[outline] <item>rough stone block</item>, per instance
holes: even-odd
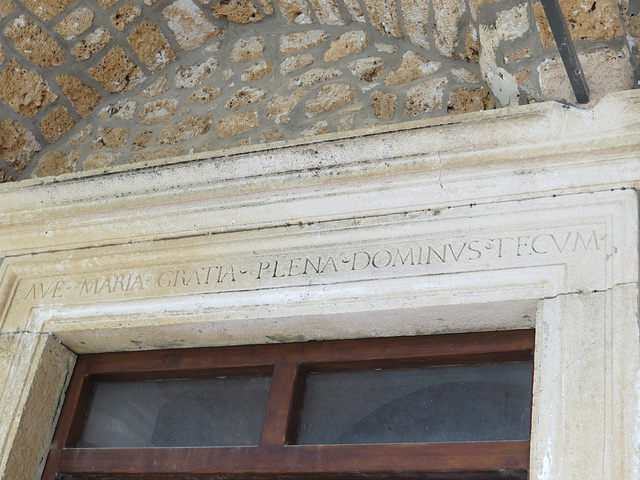
[[[186,98],[186,102],[191,102],[208,103],[212,100],[220,96],[223,91],[217,87],[206,86],[201,89],[191,94]]]
[[[224,108],[231,111],[236,111],[251,104],[257,103],[265,99],[269,91],[261,88],[248,87],[244,87],[235,93],[228,99]]]
[[[374,48],[378,51],[382,53],[394,54],[398,51],[398,47],[399,46],[395,45],[380,43],[374,43]]]
[[[119,1],[120,0],[96,0],[99,5],[104,9],[108,9],[109,8]]]
[[[436,110],[441,108],[444,91],[447,84],[446,78],[433,78],[424,81],[408,89],[406,99],[404,114],[406,116],[413,116]]]
[[[434,16],[434,23],[433,32],[435,45],[439,53],[446,57],[452,58],[458,43],[458,34],[460,21],[462,16],[466,9],[466,4],[464,0],[433,0]]]
[[[452,77],[459,82],[464,83],[475,83],[479,82],[478,77],[474,74],[463,68],[458,67],[456,68],[452,68],[451,71]]]
[[[69,75],[60,75],[55,79],[63,92],[71,101],[74,107],[83,118],[86,118],[104,98],[94,89],[84,84],[76,77]]]
[[[465,49],[461,52],[460,57],[463,60],[469,62],[478,63],[479,59],[480,42],[479,41],[478,33],[474,26],[468,24],[465,39]]]
[[[213,122],[213,117],[209,115],[190,117],[176,124],[172,124],[164,127],[159,136],[158,141],[159,144],[171,144],[190,139],[194,137],[208,133]]]
[[[134,139],[133,144],[133,151],[137,151],[145,149],[149,144],[151,140],[153,133],[152,131],[143,131],[138,133]]]
[[[101,108],[98,114],[99,118],[114,118],[122,120],[133,120],[137,106],[137,102],[124,99],[115,103],[107,105],[106,107]]]
[[[5,53],[3,48],[1,44],[0,45],[0,65],[5,59]]]
[[[141,9],[137,6],[132,3],[128,3],[120,8],[117,12],[110,16],[111,23],[118,31],[122,31],[138,17],[139,17],[141,13]]]
[[[339,120],[336,131],[341,132],[347,131],[352,129],[354,124],[355,119],[355,115],[351,114]]]
[[[303,91],[299,91],[289,96],[284,96],[280,94],[276,93],[266,107],[266,116],[267,120],[279,123],[288,124],[290,121],[290,115],[292,111],[299,102],[309,91],[304,89]]]
[[[7,182],[12,181],[12,178],[4,172],[5,171],[0,170],[0,183],[4,183]]]
[[[178,108],[179,104],[178,99],[167,98],[163,98],[144,104],[138,116],[138,122],[145,124],[153,124],[172,120]]]
[[[244,24],[254,22],[258,22],[264,18],[262,14],[251,0],[222,0],[221,2],[213,6],[212,9],[213,13],[216,18],[224,18],[232,22]]]
[[[169,88],[169,84],[167,80],[166,75],[165,77],[161,77],[156,80],[152,85],[142,91],[140,94],[141,97],[152,98],[166,92]]]
[[[22,3],[26,5],[33,13],[43,20],[49,20],[55,17],[64,11],[75,0],[54,0],[50,1],[36,0],[22,0]]]
[[[218,60],[214,57],[210,57],[209,59],[202,63],[191,66],[178,69],[174,79],[174,83],[177,88],[194,88],[198,86],[212,75],[218,70]]]
[[[15,6],[12,0],[0,0],[0,21],[15,10]]]
[[[344,2],[350,15],[352,20],[362,23],[366,23],[366,19],[365,14],[358,0],[344,0]]]
[[[282,35],[280,38],[280,53],[286,53],[295,52],[315,46],[326,40],[329,36],[329,34],[322,30],[308,30],[301,32],[297,32],[286,35]]]
[[[396,0],[363,0],[368,13],[371,25],[375,27],[377,30],[386,35],[390,35],[397,38],[402,38],[402,33],[398,19],[397,10],[397,5]]]
[[[216,134],[221,138],[225,138],[243,133],[259,126],[259,118],[257,110],[251,110],[253,111],[240,112],[223,118],[217,122],[215,129]]]
[[[58,98],[56,94],[51,91],[47,83],[41,75],[34,71],[29,71],[23,68],[14,60],[10,60],[0,74],[0,98],[6,103],[11,106],[14,111],[26,117],[30,118],[34,116],[43,108],[51,104]]]
[[[333,68],[313,68],[303,74],[288,81],[288,88],[305,87],[312,86],[343,74],[340,70]]]
[[[325,134],[330,133],[331,129],[327,121],[322,120],[316,123],[310,127],[302,131],[302,136],[313,136]]]
[[[177,40],[181,48],[188,51],[196,49],[210,39],[222,35],[222,31],[208,20],[200,9],[190,0],[177,0],[163,10],[163,15]]]
[[[401,5],[402,14],[404,22],[404,28],[410,41],[414,44],[428,50],[430,49],[430,44],[428,35],[428,31],[430,4],[429,0],[402,0]]]
[[[82,154],[82,150],[73,150],[66,154],[56,150],[50,151],[41,158],[33,172],[34,176],[41,177],[56,176],[75,171],[75,167]]]
[[[93,11],[88,8],[83,7],[81,8],[77,8],[58,24],[55,30],[59,35],[68,40],[80,35],[90,28],[92,24],[94,16]]]
[[[44,136],[49,142],[54,143],[74,126],[75,122],[66,109],[62,106],[58,106],[43,118],[40,123],[40,128]]]
[[[400,67],[396,70],[389,73],[384,80],[385,85],[390,86],[410,83],[414,80],[427,76],[439,70],[441,66],[440,62],[431,61],[426,59],[412,51],[408,51],[403,55]]]
[[[156,72],[163,68],[175,60],[175,52],[162,33],[159,26],[153,23],[147,21],[143,21],[132,31],[128,37],[128,41],[132,48],[138,55],[140,59],[152,72]]]
[[[305,108],[305,112],[307,116],[311,117],[317,114],[336,109],[345,105],[354,104],[357,99],[357,93],[355,88],[345,84],[332,84],[330,85],[325,85],[322,90],[315,99],[306,102]]]
[[[75,46],[72,50],[72,54],[79,60],[87,60],[95,53],[100,51],[109,44],[113,37],[109,31],[104,27],[99,27],[82,41]]]
[[[289,25],[296,25],[312,23],[311,12],[308,5],[305,0],[278,0],[279,9]]]
[[[338,5],[337,0],[309,0],[314,11],[320,23],[331,25],[344,25],[345,22]]]
[[[265,47],[265,42],[263,37],[253,36],[241,38],[235,42],[230,57],[230,62],[235,63],[243,62],[260,57],[264,53]]]
[[[532,50],[529,48],[522,48],[510,53],[504,55],[504,63],[507,64],[517,62],[522,60],[526,58],[530,58],[532,55]]]
[[[491,97],[489,92],[483,88],[473,89],[475,90],[460,89],[451,93],[447,108],[448,114],[460,114],[492,109],[496,107],[495,101]]]
[[[280,130],[268,130],[261,133],[260,138],[262,142],[266,142],[280,139],[284,138],[284,132]]]
[[[386,67],[386,60],[379,57],[367,57],[347,62],[347,65],[352,74],[362,81],[370,83],[378,79]]]
[[[182,146],[172,146],[156,151],[148,153],[144,153],[134,154],[131,157],[131,163],[136,163],[140,162],[157,160],[162,159],[176,157],[182,155],[184,150]]]
[[[517,72],[516,71],[515,78],[516,82],[518,85],[522,85],[526,83],[529,79],[531,75],[531,73],[530,69],[524,69]]]
[[[83,143],[88,140],[93,130],[93,124],[88,124],[79,129],[69,140],[70,145],[79,145]]]
[[[101,152],[88,155],[86,159],[82,163],[82,169],[86,171],[95,169],[104,168],[112,165],[118,162],[121,156],[121,153],[106,152],[104,153]]]
[[[123,127],[116,127],[112,128],[108,127],[100,127],[97,132],[96,139],[92,144],[92,149],[100,149],[105,147],[110,148],[116,148],[125,146],[131,133],[130,129]]]
[[[374,110],[376,117],[383,119],[393,119],[395,116],[397,104],[397,95],[390,93],[385,93],[381,91],[375,91],[370,98],[370,103]]]
[[[273,62],[270,60],[261,60],[261,61],[249,67],[242,72],[241,76],[241,80],[245,82],[256,81],[271,73],[273,68]]]
[[[23,172],[36,152],[40,151],[41,147],[30,130],[22,125],[15,123],[8,119],[5,119],[0,122],[0,157],[13,167],[19,173]]]
[[[14,42],[17,50],[34,63],[42,67],[49,67],[65,63],[63,51],[52,36],[45,32],[35,21],[23,15],[15,19],[9,24],[5,30],[5,34]]]
[[[324,53],[324,61],[329,62],[335,61],[343,57],[360,52],[368,45],[370,39],[367,33],[361,30],[354,31],[350,31],[343,34],[337,39],[331,42],[329,49]]]
[[[130,90],[140,83],[146,78],[138,66],[131,60],[120,46],[116,46],[102,59],[96,67],[89,70],[89,74],[105,88],[109,93],[118,93]]]
[[[287,58],[281,62],[280,67],[280,74],[284,76],[288,75],[293,72],[300,69],[310,65],[316,62],[316,60],[314,56],[310,54],[302,54],[300,55],[292,56]]]

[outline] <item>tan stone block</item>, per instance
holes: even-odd
[[[119,1],[120,0],[96,0],[99,5],[104,9],[108,9],[109,8]]]
[[[12,178],[7,174],[4,171],[0,170],[0,183],[3,183],[12,181]]]
[[[7,27],[4,32],[14,43],[17,50],[34,63],[42,67],[48,67],[62,64],[66,62],[62,49],[57,43],[52,36],[45,32],[35,21],[23,15],[12,21]]]
[[[100,51],[109,44],[113,37],[111,33],[104,27],[100,26],[72,49],[72,54],[79,60],[87,60],[95,53]]]
[[[350,31],[343,34],[337,39],[331,42],[330,47],[324,54],[324,61],[328,62],[335,61],[343,57],[362,51],[368,44],[370,39],[368,34],[360,29],[355,31]]]
[[[0,0],[0,20],[1,20],[15,10],[15,6],[12,0]]]
[[[374,49],[375,47],[377,51],[384,53],[393,54],[397,52],[398,50],[398,46],[396,45],[387,44],[379,43],[374,43]]]
[[[145,149],[149,144],[152,138],[153,132],[149,131],[143,131],[138,133],[135,138],[133,142],[133,151],[137,151]]]
[[[330,111],[348,104],[354,104],[357,99],[357,93],[355,88],[345,84],[333,84],[329,85],[325,85],[322,90],[315,99],[306,102],[305,109],[306,115],[310,117],[322,112]]]
[[[476,29],[472,25],[468,25],[465,40],[465,50],[460,54],[460,58],[465,61],[470,62],[478,63],[479,57],[480,44],[478,34]]]
[[[118,31],[122,31],[138,17],[139,17],[141,13],[141,9],[137,6],[132,3],[128,3],[120,8],[117,12],[110,16],[111,23]]]
[[[133,120],[137,106],[137,102],[124,99],[99,109],[98,117],[106,119],[107,118],[114,118],[122,120]]]
[[[355,115],[351,114],[339,120],[336,131],[341,132],[347,131],[352,129],[354,124],[355,119]]]
[[[289,25],[293,25],[308,24],[312,23],[311,12],[306,0],[278,0],[279,9]]]
[[[159,136],[158,141],[159,144],[172,144],[189,139],[208,133],[213,123],[213,117],[210,115],[205,115],[203,116],[197,116],[188,118],[176,124],[172,124],[164,127]]]
[[[175,53],[165,37],[162,33],[159,26],[153,23],[147,21],[143,21],[133,29],[128,38],[129,43],[140,59],[151,72],[156,72],[163,68],[175,60]]]
[[[302,131],[302,136],[313,136],[325,134],[330,133],[331,129],[327,121],[322,120],[316,123],[310,127]]]
[[[220,96],[223,91],[217,87],[206,86],[201,89],[191,94],[186,98],[186,102],[193,102],[208,103],[212,100]]]
[[[104,98],[94,89],[84,84],[76,77],[69,75],[60,75],[55,79],[63,92],[71,101],[74,107],[83,118],[86,118]]]
[[[370,104],[374,109],[375,114],[378,118],[387,119],[393,119],[395,116],[397,104],[397,95],[390,93],[385,93],[381,91],[375,91],[370,98]]]
[[[366,19],[365,14],[358,0],[344,0],[346,6],[350,16],[352,20],[362,23],[366,23]]]
[[[82,163],[82,168],[84,171],[108,167],[118,162],[121,156],[121,153],[105,152],[106,153],[99,152],[101,153],[95,153],[88,155],[86,159]]]
[[[316,58],[310,54],[302,54],[300,55],[292,56],[287,58],[281,62],[280,67],[280,74],[285,76],[299,69],[303,68],[312,64],[316,62]]]
[[[58,106],[43,118],[40,124],[40,128],[45,138],[51,143],[55,142],[66,133],[75,125],[75,121],[63,106]]]
[[[635,38],[640,37],[640,16],[635,16],[628,18],[628,23],[627,28],[628,34]]]
[[[404,84],[409,83],[414,80],[427,76],[439,70],[441,66],[440,62],[431,61],[426,59],[412,51],[408,51],[403,55],[400,67],[396,70],[389,73],[386,77],[384,83],[389,86]]]
[[[476,12],[480,9],[483,5],[491,3],[496,3],[501,0],[469,0],[470,3],[472,8],[474,8]]]
[[[309,93],[308,89],[307,90],[299,91],[289,96],[286,96],[276,93],[266,107],[266,119],[273,122],[287,124],[291,121],[290,116],[291,112],[302,98]]]
[[[251,104],[257,103],[265,99],[269,91],[264,89],[251,87],[243,87],[231,96],[226,103],[224,109],[232,111],[236,111]]]
[[[16,61],[12,59],[7,64],[2,72],[0,72],[0,99],[11,106],[14,111],[26,117],[33,117],[43,108],[51,104],[59,97],[50,90],[46,81],[36,72],[23,69]]]
[[[0,65],[5,59],[5,53],[3,48],[1,44],[0,45]]]
[[[504,55],[504,60],[505,64],[507,64],[520,61],[525,58],[529,58],[532,56],[532,52],[530,48],[521,48],[514,52]]]
[[[249,67],[242,72],[241,76],[241,80],[245,82],[251,81],[255,81],[259,80],[272,72],[273,64],[272,60],[261,60],[261,61]]]
[[[274,6],[272,0],[258,0],[258,2],[266,15],[272,15],[274,12]]]
[[[61,36],[68,40],[80,35],[91,27],[93,21],[94,15],[93,11],[88,8],[82,7],[83,8],[78,8],[71,13],[57,25],[55,31]]]
[[[466,5],[465,0],[433,0],[434,22],[433,33],[435,45],[439,53],[446,57],[451,58],[453,57],[455,50],[458,45],[458,35],[460,20],[466,9]]]
[[[43,156],[34,170],[33,174],[38,177],[56,176],[75,171],[75,167],[82,154],[82,150],[72,150],[70,153],[66,154],[56,150],[52,150]]]
[[[93,130],[93,124],[88,124],[79,129],[69,140],[70,145],[78,145],[88,140]]]
[[[430,0],[401,0],[401,9],[403,17],[405,31],[411,42],[416,45],[426,49],[430,49],[430,45],[428,35],[428,31],[430,4]]]
[[[352,74],[362,81],[367,82],[372,82],[378,79],[386,67],[386,60],[379,57],[367,57],[347,62],[347,65]]]
[[[285,133],[280,130],[269,130],[262,132],[260,136],[262,142],[267,142],[269,141],[276,140],[284,138],[284,134]]]
[[[173,33],[181,48],[188,51],[196,49],[210,39],[216,37],[221,36],[223,32],[209,21],[201,10],[190,0],[177,0],[163,9],[163,15]]]
[[[180,146],[171,146],[163,149],[148,153],[143,153],[135,154],[131,155],[131,163],[135,163],[147,161],[151,161],[168,158],[171,158],[183,155],[184,148]]]
[[[253,36],[241,38],[235,42],[230,57],[230,62],[235,63],[243,62],[260,57],[264,53],[265,47],[265,42],[263,37]]]
[[[131,133],[130,129],[123,127],[116,127],[112,128],[108,127],[100,127],[97,132],[96,139],[92,144],[92,149],[100,149],[105,147],[110,148],[117,148],[125,146]]]
[[[22,125],[15,123],[8,119],[5,119],[0,122],[0,157],[13,167],[17,173],[22,173],[36,152],[40,151],[41,147],[30,130]]]
[[[238,146],[247,146],[251,144],[251,140],[247,138],[248,139],[245,139],[238,141]]]
[[[21,0],[24,5],[36,15],[43,20],[49,20],[55,17],[64,11],[75,0],[52,0],[48,1],[38,0]]]
[[[440,109],[442,105],[444,90],[447,84],[446,78],[433,78],[424,81],[415,86],[408,89],[406,99],[404,114],[406,116],[413,116]]]
[[[153,124],[172,120],[178,108],[179,104],[178,99],[167,98],[163,98],[144,104],[138,116],[138,122],[145,124]]]
[[[323,69],[325,68],[313,68],[303,74],[288,81],[288,88],[305,87],[312,86],[343,74],[340,70],[333,68]]]
[[[474,89],[474,90],[460,89],[452,92],[448,103],[447,112],[450,114],[460,114],[492,109],[496,108],[495,102],[488,91],[483,88]]]
[[[169,88],[169,84],[166,77],[160,77],[150,86],[142,91],[140,94],[141,97],[152,98],[166,92]]]
[[[519,71],[515,74],[515,78],[516,82],[518,85],[522,85],[528,81],[531,75],[531,73],[530,69],[524,69]]]
[[[322,30],[308,30],[301,32],[296,32],[281,36],[279,48],[281,53],[286,53],[295,52],[315,46],[326,40],[329,36],[329,34]]]
[[[368,13],[371,24],[373,26],[379,31],[384,34],[393,36],[397,38],[402,38],[402,33],[398,19],[397,10],[397,5],[396,0],[363,0]]]
[[[344,19],[340,11],[336,0],[309,0],[314,11],[320,23],[331,25],[344,25],[345,23]]]
[[[258,113],[255,109],[250,111],[240,112],[223,118],[217,122],[215,129],[216,134],[221,138],[225,138],[246,132],[259,126],[259,120]]]
[[[251,0],[224,0],[212,7],[213,14],[217,18],[224,18],[232,22],[245,24],[262,20],[264,18],[262,14]]]
[[[212,75],[218,70],[218,60],[214,57],[210,57],[209,59],[202,63],[191,66],[178,69],[174,79],[174,83],[177,88],[194,88],[198,86]]]
[[[146,78],[140,69],[126,54],[121,46],[116,46],[102,59],[96,67],[89,70],[89,74],[105,88],[110,93],[118,93],[130,90],[140,83]]]
[[[463,68],[459,67],[451,69],[452,77],[459,82],[464,83],[475,83],[479,82],[478,77],[474,74]]]

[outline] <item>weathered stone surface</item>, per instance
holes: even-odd
[[[430,46],[428,35],[428,31],[430,4],[429,0],[402,0],[401,5],[405,31],[411,42],[416,45],[428,50]]]
[[[196,49],[210,39],[222,35],[222,31],[208,20],[200,9],[190,0],[177,0],[163,10],[163,14],[169,26],[177,40],[181,48],[188,51]]]
[[[104,98],[94,89],[84,84],[76,77],[69,75],[60,75],[55,79],[63,92],[71,101],[74,107],[83,118],[87,118],[93,110]]]
[[[133,144],[133,151],[137,151],[145,149],[149,144],[152,138],[153,132],[149,131],[143,131],[138,133],[134,139]]]
[[[313,136],[325,134],[330,133],[331,129],[327,121],[322,120],[316,123],[310,127],[302,131],[302,136]]]
[[[137,106],[137,102],[124,99],[112,104],[110,104],[105,107],[101,108],[98,114],[99,118],[114,118],[124,120],[133,120]]]
[[[74,126],[75,122],[63,106],[58,106],[43,118],[40,123],[40,128],[45,138],[52,143],[56,141]]]
[[[344,2],[347,7],[347,9],[352,20],[362,23],[366,23],[366,19],[365,14],[363,10],[360,5],[359,0],[344,0]]]
[[[335,61],[343,57],[362,51],[369,44],[369,37],[367,33],[361,30],[350,31],[343,34],[337,39],[331,42],[330,47],[324,54],[324,61],[328,62]]]
[[[257,110],[251,110],[253,111],[240,112],[223,118],[217,122],[215,129],[216,134],[221,138],[226,138],[235,135],[243,133],[259,126],[259,118]]]
[[[70,145],[79,145],[83,143],[88,140],[93,130],[93,124],[88,124],[79,129],[69,140]]]
[[[216,18],[224,18],[232,22],[244,24],[259,21],[264,18],[262,14],[251,0],[222,0],[221,2],[211,8]]]
[[[81,8],[77,8],[58,24],[55,30],[58,34],[68,40],[80,35],[90,28],[92,24],[94,16],[93,11],[88,8],[83,7]]]
[[[174,83],[177,88],[194,88],[200,85],[205,80],[215,73],[218,69],[218,60],[214,57],[210,57],[209,59],[202,63],[191,66],[178,69],[175,76]]]
[[[305,0],[278,0],[278,4],[281,12],[288,24],[296,25],[312,23],[311,13],[308,5]]]
[[[310,91],[306,90],[299,91],[289,96],[284,96],[276,93],[266,107],[266,116],[267,120],[279,123],[288,124],[290,121],[290,115],[292,111],[299,102]]]
[[[14,111],[26,117],[33,117],[43,108],[51,104],[58,98],[56,94],[52,92],[44,78],[34,71],[28,71],[21,67],[16,61],[12,59],[7,64],[2,72],[0,72],[0,99],[11,106]]]
[[[15,6],[12,0],[0,0],[0,21],[15,10]]]
[[[355,88],[345,84],[332,84],[330,85],[325,85],[322,90],[315,99],[306,102],[305,108],[305,112],[307,116],[311,117],[317,114],[336,109],[345,105],[354,104],[357,99],[357,93]]]
[[[175,60],[175,52],[162,33],[158,25],[147,21],[143,21],[134,29],[128,37],[128,41],[141,60],[152,72],[156,72],[163,68]]]
[[[72,54],[79,60],[88,60],[94,53],[98,52],[108,45],[113,38],[110,32],[105,28],[100,26],[72,49]]]
[[[0,45],[0,65],[5,59],[5,53],[3,48],[1,44]]]
[[[460,57],[464,61],[477,63],[479,59],[479,52],[480,46],[478,34],[477,30],[472,25],[468,25],[465,40],[465,49],[461,52]]]
[[[201,89],[191,94],[186,98],[186,102],[193,102],[208,103],[212,100],[220,96],[223,91],[217,87],[206,86]]]
[[[263,37],[253,36],[241,38],[235,42],[230,57],[230,62],[235,63],[243,62],[260,57],[264,53],[265,47],[265,42]]]
[[[145,124],[153,124],[170,120],[174,117],[179,105],[178,99],[167,98],[163,98],[144,104],[138,116],[138,122]]]
[[[176,124],[172,124],[164,127],[159,136],[158,141],[159,144],[174,144],[178,142],[190,139],[196,136],[206,134],[210,129],[213,122],[213,117],[209,115],[190,117]]]
[[[141,13],[141,9],[137,6],[132,3],[128,3],[120,8],[117,12],[110,16],[111,23],[118,31],[122,31],[138,17],[139,17]]]
[[[261,133],[260,138],[262,142],[266,142],[280,139],[284,138],[284,132],[280,130],[268,130]]]
[[[384,34],[393,36],[400,39],[403,36],[398,19],[396,0],[363,0],[368,13],[371,24],[379,31]]]
[[[105,147],[110,148],[116,148],[125,146],[131,133],[130,129],[123,127],[116,127],[112,128],[108,127],[100,127],[97,132],[96,138],[92,144],[92,149],[100,149]]]
[[[256,81],[271,73],[273,68],[273,62],[270,60],[261,60],[261,61],[249,67],[242,72],[241,76],[241,80],[245,82]]]
[[[121,156],[121,153],[106,152],[104,153],[101,152],[88,155],[86,159],[82,163],[82,169],[86,171],[95,169],[104,168],[117,163]]]
[[[284,53],[295,52],[315,46],[326,40],[330,36],[324,30],[308,30],[303,32],[297,32],[286,35],[282,35],[280,38],[280,53]]]
[[[52,1],[34,0],[23,0],[21,1],[36,15],[43,20],[49,20],[55,17],[65,10],[74,0],[56,0]]]
[[[466,8],[465,0],[433,0],[434,16],[434,29],[433,27],[434,42],[438,52],[447,57],[452,58],[458,43],[458,33],[460,20]]]
[[[388,86],[410,83],[410,82],[419,78],[424,77],[439,70],[441,66],[440,62],[430,61],[411,51],[407,51],[403,56],[401,65],[398,69],[389,73],[386,77],[384,83]]]
[[[385,93],[381,91],[375,91],[370,98],[370,103],[374,110],[376,117],[383,119],[393,119],[395,116],[397,104],[397,95],[390,93]]]
[[[292,56],[287,58],[281,62],[280,67],[280,74],[285,76],[295,71],[310,65],[316,62],[316,60],[314,56],[310,54],[302,54],[300,55]]]
[[[355,117],[354,113],[339,120],[336,131],[341,132],[347,131],[352,129],[354,124]]]
[[[140,68],[126,55],[121,46],[116,46],[104,57],[96,67],[89,70],[89,74],[97,81],[110,93],[118,93],[130,90],[146,79]]]
[[[263,10],[266,15],[272,15],[274,12],[274,6],[272,0],[258,0],[258,2],[261,6]]]
[[[48,67],[63,64],[65,60],[62,48],[57,43],[52,36],[46,33],[35,21],[23,15],[15,19],[8,25],[4,32],[14,43],[17,50],[34,63],[42,67]]]
[[[169,84],[167,80],[166,75],[165,77],[161,77],[155,81],[152,85],[142,91],[140,94],[141,97],[152,98],[166,92],[169,88]]]
[[[4,172],[5,171],[0,170],[0,183],[4,183],[7,182],[12,181],[12,178]]]
[[[521,48],[514,52],[504,55],[504,60],[505,64],[514,63],[526,58],[530,58],[532,56],[532,52],[530,48]]]
[[[347,65],[352,74],[362,81],[367,82],[372,82],[378,79],[386,67],[386,62],[383,58],[377,57],[366,57],[360,59],[354,60],[347,63]]]
[[[73,150],[66,154],[56,150],[52,150],[43,156],[34,170],[33,174],[38,177],[43,177],[54,176],[73,172],[77,163],[81,156],[83,150]]]
[[[325,68],[313,68],[303,74],[288,81],[288,88],[303,87],[312,86],[343,74],[340,70],[333,68],[323,69]]]
[[[452,92],[448,103],[447,112],[450,114],[460,114],[474,112],[483,110],[494,109],[496,106],[494,101],[487,90],[483,88],[473,89],[475,90],[460,89]]]
[[[600,0],[596,1],[590,0],[560,0],[560,5],[565,16],[573,40],[585,39],[596,40],[606,40],[624,35],[617,0]],[[555,43],[545,14],[541,4],[537,2],[534,6],[534,13],[539,29],[541,40],[544,46],[551,46]]]
[[[331,25],[343,25],[345,24],[343,16],[340,12],[338,4],[336,0],[309,0],[314,11],[320,23]]]
[[[156,151],[148,153],[144,153],[134,154],[131,157],[131,163],[136,163],[140,162],[157,160],[162,159],[176,157],[182,155],[184,150],[182,146],[172,146]]]
[[[463,68],[454,68],[450,70],[454,79],[462,83],[476,83],[479,81],[478,77],[474,74]]]
[[[442,108],[442,101],[445,88],[447,84],[446,78],[433,78],[424,81],[408,89],[404,113],[405,116],[413,116]]]
[[[374,43],[374,47],[375,47],[377,51],[384,53],[393,54],[397,52],[398,51],[398,47],[399,46],[395,45],[380,43]]]
[[[228,99],[224,108],[231,111],[236,111],[251,104],[257,103],[265,99],[269,91],[261,88],[248,87],[244,87],[235,93]]]
[[[119,1],[120,0],[96,0],[99,5],[104,9],[108,9],[109,8]]]
[[[531,73],[530,69],[524,69],[517,72],[516,71],[515,78],[516,82],[518,85],[522,85],[526,83],[529,79],[531,75]]]
[[[40,151],[41,147],[30,130],[22,125],[15,123],[8,119],[5,119],[0,122],[0,157],[13,167],[16,172],[21,173],[26,167],[36,152]]]

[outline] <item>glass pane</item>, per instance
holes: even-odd
[[[315,444],[349,444],[525,440],[529,439],[532,384],[532,362],[517,362],[502,364],[434,367],[417,369],[344,372],[311,374],[308,378],[298,443],[306,445]]]
[[[270,377],[233,377],[227,378],[147,381],[142,382],[98,383],[79,448],[168,447],[195,446],[242,446],[259,444],[271,381]]]

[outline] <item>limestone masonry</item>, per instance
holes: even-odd
[[[553,100],[576,103],[540,3],[514,0],[85,0],[0,0],[0,182],[102,168],[117,164],[145,161],[338,132],[429,117],[469,113],[503,106],[492,93],[497,77],[513,87],[508,106]],[[610,91],[632,89],[640,42],[640,19],[625,0],[561,0],[590,87],[592,104]]]

